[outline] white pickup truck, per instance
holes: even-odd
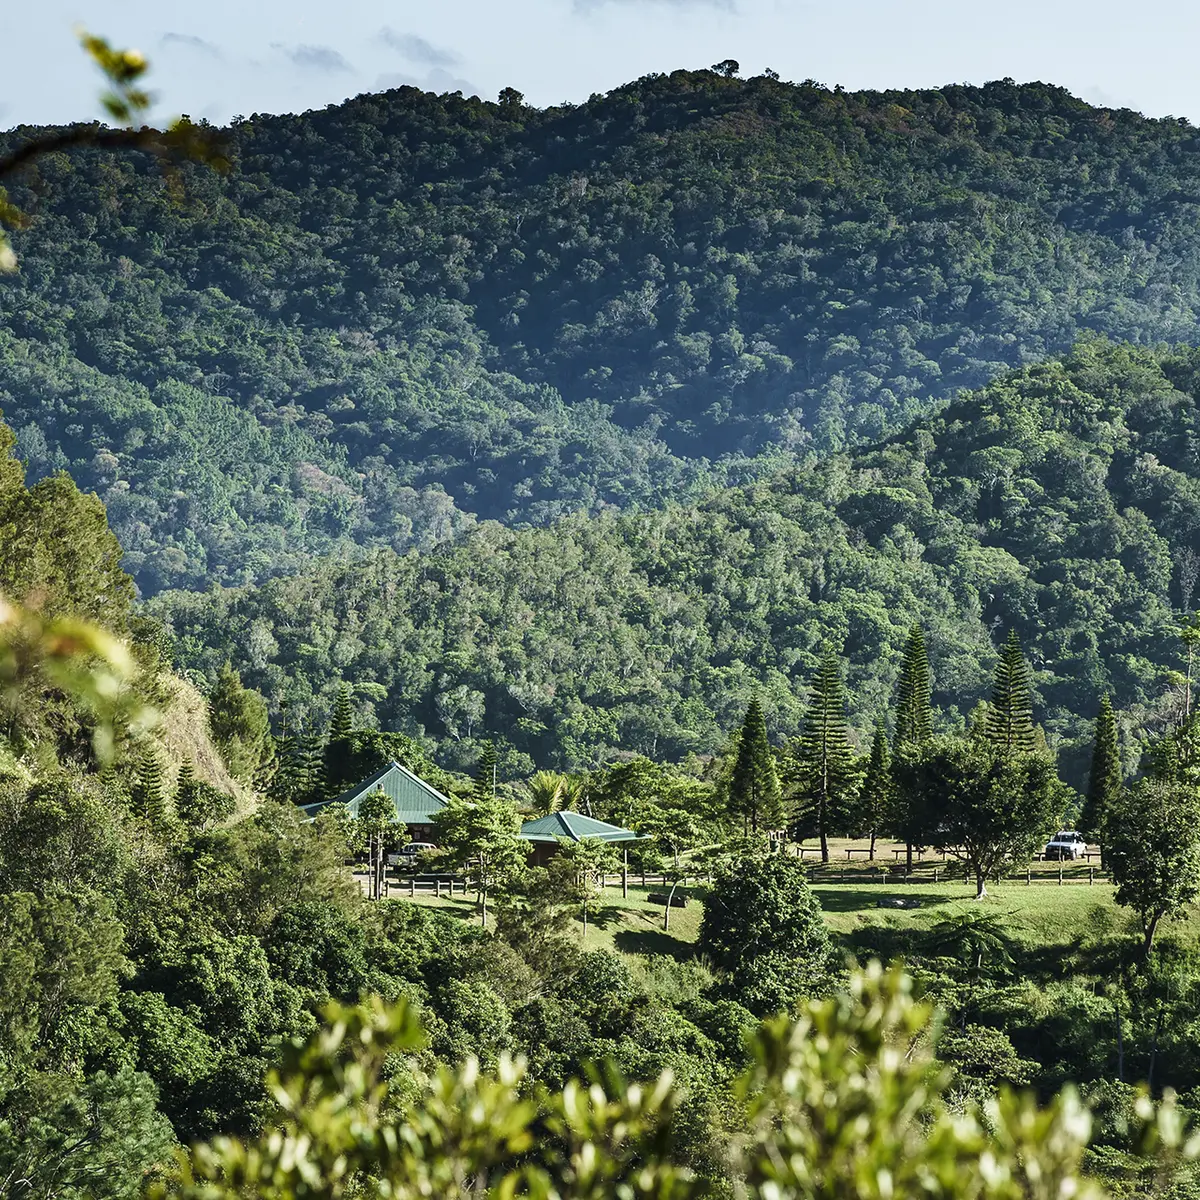
[[[1087,842],[1078,831],[1059,831],[1047,844],[1044,850],[1044,859],[1049,860],[1073,860],[1083,857],[1087,850]]]

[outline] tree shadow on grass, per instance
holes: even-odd
[[[677,940],[671,933],[661,930],[624,930],[614,935],[614,943],[619,950],[625,953],[643,955],[660,955],[669,956],[681,962],[688,961],[696,957],[696,950],[693,945]]]
[[[903,890],[890,890],[871,888],[823,889],[817,894],[822,909],[828,912],[846,912],[869,911],[889,912],[910,911],[947,903],[950,898],[943,895],[923,894],[914,886]]]

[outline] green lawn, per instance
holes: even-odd
[[[1009,883],[990,886],[990,896],[981,902],[973,900],[973,888],[963,882],[896,885],[871,882],[821,882],[818,878],[813,885],[833,934],[862,958],[873,952],[888,956],[903,932],[923,929],[957,912],[980,909],[1005,915],[1023,942],[1042,945],[1067,944],[1094,931],[1122,929],[1129,917],[1113,903],[1111,886],[1106,883],[1087,884]],[[580,943],[590,949],[607,948],[634,955],[667,954],[681,959],[693,955],[703,909],[699,899],[691,899],[686,908],[672,910],[670,932],[663,931],[663,906],[649,903],[644,889],[631,886],[628,899],[623,899],[619,888],[607,888],[590,917],[585,941],[582,922],[576,922]],[[406,901],[451,911],[467,922],[479,920],[473,896],[436,899],[422,894],[411,900],[403,888],[391,894]],[[915,907],[897,907],[898,902]]]
[[[886,958],[902,952],[909,936],[959,912],[983,910],[1003,916],[1017,940],[1032,949],[1071,945],[1099,934],[1116,933],[1131,927],[1131,915],[1114,904],[1112,885],[1086,863],[1063,864],[1063,884],[1058,884],[1058,863],[1034,863],[1031,884],[1022,877],[989,886],[989,897],[976,902],[973,885],[962,878],[944,878],[955,866],[932,854],[915,867],[912,882],[888,873],[895,866],[894,843],[879,843],[874,864],[857,854],[847,860],[845,848],[865,848],[866,842],[837,839],[830,843],[831,861],[826,867],[807,857],[810,878],[834,937],[861,960],[876,955]],[[662,892],[661,886],[630,886],[628,899],[622,897],[620,887],[606,889],[590,918],[585,940],[582,922],[576,923],[581,946],[605,948],[632,955],[669,955],[681,959],[693,956],[703,910],[699,899],[691,899],[685,909],[672,909],[670,931],[663,931],[663,905],[649,903],[646,892]],[[411,902],[444,908],[467,920],[478,920],[474,898],[419,895]],[[1163,934],[1200,941],[1200,908],[1195,908],[1186,922],[1164,926]],[[407,889],[393,889],[392,896],[409,900]]]
[[[669,932],[663,930],[663,905],[650,903],[646,898],[647,892],[660,889],[630,886],[628,898],[623,898],[619,887],[606,889],[591,913],[585,939],[582,921],[576,922],[580,943],[588,949],[614,949],[627,954],[667,954],[682,958],[691,957],[699,929],[703,906],[696,900],[690,900],[685,908],[672,908]],[[454,912],[464,920],[479,921],[478,912],[473,895],[436,898],[420,894],[411,899],[404,889],[394,890],[392,896],[413,903],[440,908]]]

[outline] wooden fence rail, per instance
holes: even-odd
[[[963,866],[947,868],[938,864],[929,869],[909,871],[900,865],[871,867],[854,865],[848,856],[847,863],[815,863],[810,868],[810,878],[817,883],[891,884],[916,885],[926,883],[967,882]],[[384,896],[411,896],[426,895],[434,898],[464,896],[474,891],[472,879],[463,876],[422,874],[403,875],[390,868],[384,875]],[[1001,882],[1016,882],[1031,886],[1035,884],[1089,884],[1107,881],[1107,872],[1093,865],[1071,867],[1059,862],[1056,870],[1035,870],[1031,867],[1004,877]],[[669,887],[677,882],[680,887],[711,881],[711,876],[706,874],[679,875],[630,871],[628,885],[623,883],[621,874],[602,876],[598,882],[603,889],[621,890],[624,894],[636,882],[643,889]]]

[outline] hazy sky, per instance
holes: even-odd
[[[514,86],[536,105],[578,100],[644,74],[736,58],[747,75],[769,66],[788,79],[812,79],[848,87],[932,86],[955,81],[978,83],[1006,76],[1057,83],[1095,103],[1200,120],[1200,6],[1174,0],[1032,0],[846,0],[817,4],[792,0],[302,0],[0,0],[0,129],[24,122],[51,123],[94,116],[96,80],[79,53],[71,31],[78,24],[144,51],[155,65],[152,80],[163,117],[180,113],[221,121],[236,113],[299,111],[403,83],[494,98],[501,87]]]

